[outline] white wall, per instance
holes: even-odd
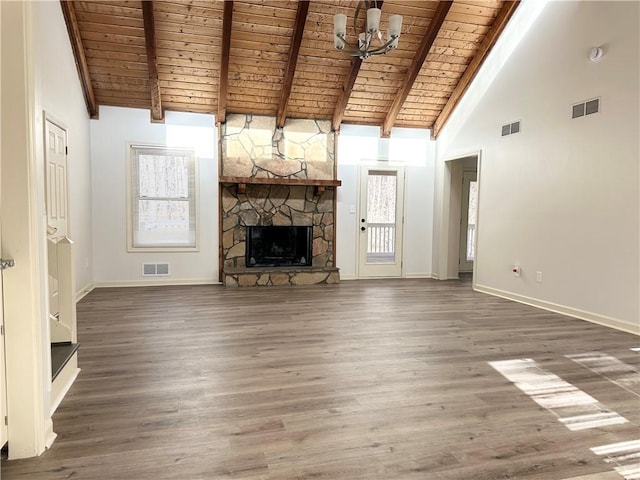
[[[37,132],[35,136],[39,186],[44,198],[44,160],[43,129],[45,113],[59,122],[67,129],[69,154],[67,159],[69,207],[69,236],[75,243],[76,288],[80,292],[91,285],[93,280],[92,258],[91,201],[91,180],[89,119],[76,67],[61,8],[58,2],[33,2],[34,39],[35,125]]]
[[[337,225],[337,237],[336,241],[337,263],[342,279],[353,279],[357,277],[359,224],[358,226],[360,169],[362,164],[371,164],[377,160],[388,161],[405,167],[405,199],[404,262],[403,277],[430,277],[432,273],[432,254],[435,142],[429,141],[429,130],[396,128],[392,130],[390,139],[379,138],[380,131],[378,127],[370,127],[350,125],[342,125],[338,141],[338,179],[342,180],[342,186],[338,188]],[[357,143],[350,142],[355,136]]]
[[[166,112],[165,124],[151,123],[149,110],[112,107],[100,107],[100,119],[91,121],[92,188],[94,249],[94,276],[96,286],[152,284],[213,283],[218,282],[218,206],[217,132],[212,115]],[[195,148],[198,160],[199,178],[199,252],[127,252],[127,195],[126,191],[128,143],[163,145]],[[142,277],[142,264],[169,262],[171,273],[170,277]]]
[[[336,221],[336,265],[340,270],[340,276],[343,281],[357,278],[357,256],[358,220],[357,216],[358,206],[358,184],[359,172],[357,164],[345,164],[340,161],[341,156],[338,154],[337,176],[342,183],[337,192]]]
[[[2,256],[16,260],[16,267],[3,274],[6,338],[7,401],[9,413],[10,458],[21,458],[40,454],[55,438],[50,412],[51,368],[47,289],[46,216],[44,177],[44,111],[53,116],[67,127],[72,144],[69,160],[69,179],[71,237],[76,241],[76,253],[86,259],[92,256],[91,247],[89,149],[88,119],[60,6],[58,2],[2,2],[2,33],[3,114],[2,135],[2,216],[3,234]],[[81,282],[91,283],[92,273],[86,262],[77,262],[76,278]]]
[[[504,43],[499,43],[437,141],[438,193],[446,190],[444,161],[481,150],[479,214],[475,286],[482,290],[636,332],[639,326],[639,172],[638,120],[640,58],[639,45],[639,2],[549,2],[501,69],[500,64],[505,61]],[[597,97],[601,99],[601,113],[571,120],[571,104]],[[438,241],[438,261],[443,256],[442,205],[438,205],[435,237]],[[522,133],[501,138],[500,125],[521,119]],[[606,55],[599,62],[589,62],[587,55],[592,46],[603,46]],[[525,2],[513,20],[519,22],[535,2]],[[522,277],[513,277],[510,266],[515,263],[522,266]],[[543,283],[536,283],[536,271],[543,272]],[[485,79],[496,76],[490,84]]]

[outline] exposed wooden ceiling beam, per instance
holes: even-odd
[[[158,75],[157,59],[153,5],[152,0],[142,0],[142,6],[145,38],[149,77],[149,83],[151,98],[151,121],[155,123],[160,123],[164,122],[164,112],[162,107],[161,92]]]
[[[350,69],[346,78],[335,108],[332,121],[332,128],[334,131],[338,131],[351,95],[354,85],[359,73],[363,61],[358,57],[353,57],[351,63]],[[383,0],[377,2],[376,7],[382,9]]]
[[[415,81],[443,23],[448,12],[454,2],[448,1],[439,1],[436,10],[414,59],[405,78],[401,87],[396,95],[384,121],[381,130],[381,136],[388,137],[399,113],[412,88]]]
[[[340,94],[333,114],[332,127],[334,131],[338,131],[339,129],[357,77],[363,61],[358,57],[352,57],[351,66]]]
[[[227,95],[230,49],[233,11],[233,0],[228,0],[224,2],[223,19],[222,48],[220,66],[218,101],[218,107],[217,122],[224,123],[226,119],[226,113]]]
[[[97,119],[99,111],[92,84],[81,36],[75,11],[74,2],[62,0],[60,2],[68,33],[74,55],[76,65],[81,83],[86,105],[90,118]]]
[[[499,37],[518,6],[520,1],[505,1],[501,9],[498,13],[489,31],[480,45],[476,54],[467,67],[460,80],[435,122],[432,128],[431,135],[434,140],[438,135],[462,97],[475,77],[478,71]]]
[[[284,127],[287,113],[287,109],[290,96],[300,48],[304,31],[309,5],[309,1],[298,1],[297,11],[293,31],[293,37],[291,41],[285,74],[282,88],[280,98],[277,115],[277,126],[280,128]]]

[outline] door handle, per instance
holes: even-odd
[[[362,226],[361,229],[361,231],[366,231],[366,227],[364,226]]]
[[[14,260],[10,259],[4,260],[5,259],[0,259],[0,271],[3,270],[14,267],[16,265],[15,264]]]

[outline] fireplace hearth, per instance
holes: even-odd
[[[246,257],[245,261],[248,268],[259,267],[277,267],[312,266],[312,244],[313,230],[311,226],[247,226],[246,231]]]

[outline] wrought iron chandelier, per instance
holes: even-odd
[[[402,21],[402,15],[391,15],[389,18],[387,36],[386,41],[383,40],[383,35],[380,29],[381,10],[377,6],[377,2],[366,2],[363,0],[357,5],[353,23],[354,31],[358,32],[358,18],[364,4],[368,7],[373,3],[373,7],[367,8],[366,13],[366,24],[364,32],[359,33],[357,40],[357,45],[347,42],[346,37],[346,32],[347,16],[343,14],[336,14],[334,17],[334,45],[336,49],[345,53],[351,56],[358,57],[364,60],[372,56],[377,55],[385,54],[397,47],[401,31]]]

